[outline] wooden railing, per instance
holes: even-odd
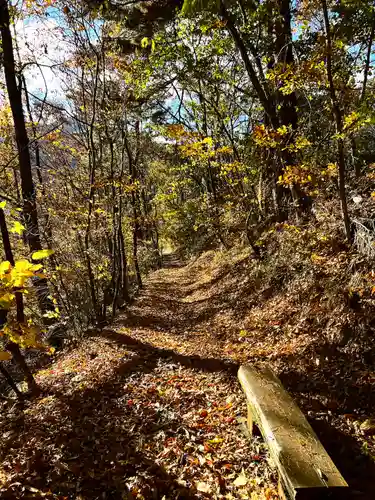
[[[282,499],[305,500],[341,499],[348,498],[349,487],[331,459],[302,412],[284,388],[281,382],[271,369],[263,367],[259,368],[248,365],[239,369],[238,377],[247,399],[248,407],[248,427],[251,434],[254,420],[261,431],[263,437],[269,448],[271,457],[279,473],[279,494]]]

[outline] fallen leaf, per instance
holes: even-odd
[[[233,485],[237,487],[247,486],[245,485],[248,483],[248,479],[245,475],[243,470],[240,475],[234,480]]]
[[[8,352],[4,351],[0,351],[0,361],[4,361],[12,359],[12,354]]]
[[[207,483],[203,482],[199,482],[197,485],[197,490],[204,493],[209,493],[211,490],[210,485]]]

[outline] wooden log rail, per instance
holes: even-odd
[[[260,368],[247,365],[240,367],[238,374],[239,380],[247,398],[248,406],[248,426],[251,434],[254,420],[259,428],[269,448],[271,457],[279,472],[279,494],[282,499],[301,500],[308,500],[341,499],[348,498],[348,486],[303,414],[271,369],[264,367]]]

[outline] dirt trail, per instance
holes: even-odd
[[[226,339],[206,322],[212,314],[210,297],[205,290],[207,285],[210,281],[202,278],[198,269],[192,265],[184,266],[173,254],[164,258],[164,267],[150,276],[135,302],[125,313],[119,316],[111,328],[116,331],[126,335],[127,329],[133,340],[136,338],[140,342],[144,341],[149,348],[153,347],[173,350],[175,354],[187,355],[186,363],[194,363],[203,369],[209,369],[213,365],[214,369],[222,368],[235,373],[238,367],[237,363],[232,361],[225,353]]]
[[[0,449],[2,487],[0,493],[1,498],[132,499],[235,498],[276,499],[274,470],[268,464],[267,453],[259,437],[248,441],[241,430],[246,412],[245,401],[236,379],[237,364],[225,357],[224,341],[204,326],[209,297],[205,296],[194,265],[183,267],[172,255],[165,263],[168,267],[152,274],[134,303],[118,317],[112,326],[83,341],[81,345],[58,358],[51,368],[38,373],[37,380],[44,392],[42,397],[23,408],[18,406],[4,407],[0,419],[2,434]]]
[[[311,370],[309,351],[304,345],[315,340],[311,335],[303,339],[300,334],[293,345],[280,327],[279,316],[285,314],[293,321],[293,314],[287,311],[284,292],[269,300],[247,282],[251,263],[248,258],[239,258],[235,264],[213,263],[214,254],[209,253],[184,267],[173,255],[168,258],[166,268],[152,274],[138,298],[125,314],[119,316],[112,330],[102,332],[114,340],[120,334],[125,343],[131,343],[138,349],[143,349],[152,360],[168,359],[180,366],[194,369],[194,379],[205,393],[204,382],[197,381],[209,371],[211,383],[215,384],[218,397],[223,401],[228,393],[235,398],[234,415],[245,415],[244,401],[235,376],[240,363],[245,361],[271,363],[308,417],[327,450],[353,489],[353,497],[366,500],[373,497],[374,460],[363,442],[363,437],[357,431],[357,417],[348,410],[362,404],[369,392],[366,386],[356,390],[354,399],[351,385],[343,366],[349,369],[356,360],[351,358],[349,363],[342,362],[343,353],[337,359],[332,355],[328,364],[319,370]],[[255,490],[258,495],[272,498],[272,471],[266,464],[264,448],[257,442],[252,443],[241,441],[244,445],[235,467],[239,472],[243,466],[248,469],[249,485],[254,481],[266,486]],[[248,324],[258,311],[267,325],[264,329],[253,330],[251,337],[240,338],[242,324]],[[253,470],[254,462],[241,463],[244,448],[253,457],[263,456],[263,460],[257,464],[257,472]],[[226,440],[232,431],[239,437],[238,427],[231,428],[226,420],[217,433]],[[230,487],[228,491],[222,488],[222,493],[241,497],[244,491]],[[220,494],[211,489],[207,497],[219,498]],[[233,484],[235,474],[224,480],[226,485]],[[222,446],[231,454],[233,449],[227,443]],[[325,383],[331,392],[325,401]],[[343,373],[344,379],[338,384],[337,373]],[[254,451],[254,444],[261,451],[260,455]],[[194,411],[194,403],[189,409],[191,415]],[[209,408],[211,396],[206,395]],[[346,395],[340,399],[341,391]],[[251,496],[251,486],[247,494]]]

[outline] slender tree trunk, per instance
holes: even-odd
[[[282,71],[286,71],[289,67],[294,65],[294,60],[292,40],[292,29],[291,24],[292,20],[290,0],[277,0],[277,9],[272,18],[275,19],[275,52],[274,57]],[[296,132],[298,128],[297,97],[295,92],[285,94],[281,91],[277,91],[276,98],[278,113],[280,124],[285,126],[291,131],[285,136],[286,140],[285,142],[289,147],[294,143]],[[302,216],[302,212],[309,212],[311,205],[309,202],[309,198],[299,184],[296,183],[290,188],[293,201],[296,208],[297,217]],[[285,148],[281,153],[281,160],[285,166],[294,165],[298,162],[296,154],[289,149]]]
[[[26,379],[29,391],[36,394],[39,390],[32,374],[17,344],[13,342],[9,341],[6,344],[6,348],[13,356],[14,361],[18,364]],[[8,260],[13,267],[15,263],[11,247],[7,226],[3,209],[0,208],[0,226],[5,254],[6,260]],[[23,298],[21,292],[16,292],[17,321],[20,323],[25,323],[23,304]],[[0,328],[7,322],[7,311],[4,309],[0,309]]]
[[[327,4],[326,0],[321,0],[322,4],[324,19],[326,34],[326,51],[327,61],[326,65],[328,82],[329,82],[330,94],[338,139],[337,138],[339,177],[339,195],[341,204],[341,208],[346,237],[348,241],[352,240],[350,225],[350,220],[348,212],[347,203],[345,183],[346,168],[345,163],[345,158],[344,141],[342,137],[343,127],[342,113],[340,107],[337,97],[333,78],[332,65],[332,43],[329,19]]]
[[[371,61],[372,48],[375,32],[375,11],[372,16],[372,21],[367,52],[365,67],[364,72],[364,76],[360,100],[361,104],[364,101],[366,94],[367,85],[368,77]]]
[[[364,72],[364,76],[362,86],[361,94],[359,102],[360,106],[365,100],[367,87],[368,76],[371,62],[372,47],[374,39],[375,31],[375,13],[373,13],[372,18],[371,28],[368,45],[365,65]],[[361,175],[361,166],[358,160],[357,155],[357,146],[356,137],[353,136],[351,140],[352,157],[352,161],[354,168],[356,178],[359,178]]]
[[[27,365],[25,359],[20,350],[18,344],[11,342],[7,342],[6,348],[13,356],[14,361],[15,361],[22,371],[26,379],[27,384],[29,392],[33,394],[39,394],[40,390],[36,383],[32,373]]]
[[[139,288],[142,288],[143,284],[139,266],[138,257],[138,233],[139,229],[138,214],[135,205],[136,205],[134,192],[132,194],[133,216],[134,220],[133,225],[133,260],[137,281]]]
[[[11,388],[12,388],[16,395],[19,400],[23,399],[23,395],[22,394],[19,390],[16,384],[11,376],[4,366],[0,363],[0,371],[1,373],[4,377]]]
[[[92,103],[92,114],[88,132],[89,148],[89,166],[90,170],[89,175],[89,197],[87,220],[84,241],[87,268],[92,304],[93,308],[98,324],[103,321],[101,308],[98,299],[96,292],[95,280],[90,253],[90,241],[91,231],[92,215],[94,207],[95,197],[95,183],[97,162],[96,161],[96,147],[94,139],[94,128],[96,117],[96,100],[99,78],[99,69],[100,61],[98,56],[96,53],[96,64]]]
[[[129,292],[128,275],[128,269],[126,251],[124,237],[121,225],[120,226],[118,232],[120,250],[121,258],[121,289],[122,297],[126,303],[130,302]]]
[[[207,181],[208,191],[213,197],[212,220],[212,224],[217,237],[220,242],[227,250],[228,246],[226,242],[222,233],[220,222],[220,215],[218,207],[216,180],[213,165],[209,158],[207,161]],[[208,128],[207,109],[205,100],[203,96],[202,88],[202,84],[199,79],[199,99],[203,112],[203,120],[202,127],[205,137],[207,137],[209,133]]]
[[[36,126],[33,119],[31,106],[27,88],[26,80],[24,76],[25,75],[21,75],[21,79],[25,97],[27,111],[33,134],[33,142],[35,158],[35,164],[37,176],[41,190],[42,195],[45,199],[46,195],[46,192],[43,178],[41,170],[40,151],[40,147],[39,142],[37,136],[37,131]],[[42,210],[42,217],[44,220],[44,238],[46,242],[48,250],[53,248],[53,239],[52,228],[50,222],[50,216],[48,211]],[[56,270],[57,264],[56,259],[54,255],[51,255],[49,259],[50,264],[52,269]]]
[[[226,22],[226,26],[232,37],[240,53],[250,80],[267,115],[270,122],[275,129],[279,126],[279,123],[274,104],[267,94],[259,79],[249,56],[244,42],[231,15],[228,11],[225,3],[221,0],[220,7],[220,13],[222,17]]]
[[[236,26],[236,23],[226,6],[223,0],[221,0],[220,7],[220,13],[222,17],[226,22],[226,26],[233,39],[236,46],[239,51],[250,80],[266,115],[266,121],[275,131],[280,125],[280,121],[276,108],[275,100],[268,92],[268,86],[262,84],[257,74],[250,58],[244,41],[239,31]],[[287,219],[287,212],[283,207],[284,198],[290,198],[285,188],[278,183],[278,179],[281,174],[282,163],[276,157],[281,155],[275,154],[269,156],[271,164],[269,168],[270,177],[274,206],[279,221]]]
[[[277,5],[277,10],[274,14],[275,22],[275,59],[280,66],[284,69],[294,64],[294,60],[292,43],[291,16],[290,0],[278,0]],[[279,106],[280,125],[291,126],[293,132],[298,129],[298,117],[296,109],[297,103],[296,93],[292,92],[287,94],[277,91],[276,101]]]
[[[102,316],[97,298],[95,284],[95,278],[92,266],[90,251],[91,216],[92,214],[94,202],[94,193],[95,171],[95,165],[91,164],[94,163],[91,161],[89,180],[90,185],[89,192],[89,199],[88,212],[85,232],[84,241],[84,249],[86,260],[87,269],[92,305],[98,324],[101,322]]]
[[[124,139],[124,143],[128,158],[129,173],[133,188],[131,194],[131,203],[133,215],[132,241],[133,251],[133,261],[137,282],[139,289],[143,287],[142,279],[139,266],[138,257],[138,234],[140,230],[139,219],[138,200],[135,192],[137,176],[137,165],[140,152],[139,137],[140,133],[139,128],[139,121],[137,121],[135,126],[136,138],[136,151],[134,159],[129,146],[129,143],[125,132]]]
[[[17,147],[18,151],[22,193],[23,201],[23,213],[26,226],[26,235],[31,253],[42,249],[38,220],[35,189],[32,176],[31,163],[29,148],[29,142],[25,122],[23,110],[21,89],[17,86],[15,64],[12,38],[10,30],[10,18],[7,0],[0,0],[0,28],[2,43],[3,60],[6,86],[11,108],[14,124]],[[54,308],[49,298],[49,290],[47,280],[43,279],[39,279],[35,283],[40,308],[43,313]]]

